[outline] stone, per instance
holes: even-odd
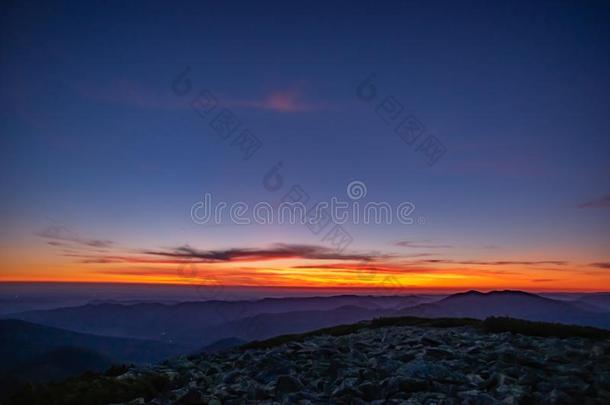
[[[134,366],[117,376],[105,376],[122,384],[130,384],[142,379],[153,381],[158,378],[165,385],[154,399],[135,398],[130,405],[167,405],[171,403],[225,405],[251,403],[272,405],[295,404],[309,405],[326,404],[396,404],[413,405],[432,404],[455,405],[468,404],[472,405],[538,403],[610,403],[610,345],[608,341],[579,338],[562,339],[527,336],[509,333],[488,333],[474,327],[458,327],[397,326],[378,328],[362,328],[343,336],[319,335],[262,349],[242,349],[187,359],[179,358],[154,366]]]
[[[279,394],[283,394],[295,392],[299,390],[302,386],[301,382],[296,378],[292,376],[288,375],[279,375],[276,381],[276,392]]]
[[[178,400],[178,403],[182,405],[196,405],[205,404],[203,395],[200,391],[195,389],[191,389]]]

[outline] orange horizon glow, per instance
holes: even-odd
[[[528,268],[503,266],[501,270],[479,266],[467,268],[459,266],[411,267],[404,269],[389,267],[378,272],[356,269],[348,264],[331,269],[313,264],[304,269],[274,264],[272,268],[256,262],[257,267],[244,268],[233,264],[211,265],[194,269],[182,268],[166,264],[149,264],[145,267],[123,263],[119,265],[83,264],[72,264],[54,265],[44,272],[33,268],[10,272],[4,271],[0,274],[0,283],[103,283],[187,286],[188,285],[263,288],[298,289],[320,289],[409,291],[414,290],[441,291],[460,291],[473,289],[482,291],[501,290],[586,292],[610,291],[610,275],[587,268],[570,270],[549,268],[540,269],[533,266]]]
[[[400,253],[368,254],[353,252],[338,253],[319,246],[278,244],[257,248],[198,250],[190,247],[156,251],[112,246],[101,248],[70,242],[63,242],[61,246],[41,244],[36,248],[27,244],[4,250],[0,264],[0,282],[45,283],[115,283],[126,284],[222,286],[256,288],[340,290],[345,291],[371,290],[396,292],[421,291],[507,290],[585,292],[610,291],[610,274],[605,262],[579,260],[565,261],[548,259],[559,255],[527,252],[520,256],[501,257],[496,254],[479,255],[472,259],[465,260],[466,252],[451,251],[452,255],[417,256]]]

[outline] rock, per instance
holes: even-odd
[[[485,381],[480,375],[476,374],[467,374],[466,377],[471,385],[478,386],[476,387],[482,386],[485,382]]]
[[[361,394],[362,398],[367,401],[371,401],[376,399],[380,399],[381,393],[381,386],[377,385],[370,382],[366,382],[359,385],[358,390]]]
[[[401,376],[418,379],[442,381],[451,381],[455,379],[455,373],[454,373],[446,367],[439,364],[418,359],[410,362],[401,367],[398,372]]]
[[[605,352],[605,349],[600,345],[594,345],[591,349],[591,357],[598,358],[603,356]]]
[[[568,403],[572,402],[570,396],[558,389],[553,389],[550,393],[548,399],[548,401],[552,404],[559,404]]]
[[[422,326],[363,328],[344,336],[318,335],[268,348],[244,349],[193,358],[189,360],[178,358],[156,366],[133,366],[116,376],[103,377],[128,385],[145,381],[159,390],[158,398],[133,400],[131,405],[168,405],[172,403],[224,405],[250,403],[273,405],[295,404],[312,405],[333,403],[358,405],[383,404],[420,405],[424,404],[471,405],[537,403],[610,403],[610,342],[580,338],[561,339],[526,336],[508,333],[488,333],[471,327],[437,328]]]
[[[484,392],[477,390],[470,390],[458,392],[459,402],[465,404],[489,405],[498,403],[496,399],[490,395]]]
[[[424,391],[428,389],[430,385],[427,380],[423,379],[404,377],[400,376],[396,379],[398,384],[401,391],[412,393],[413,392]]]
[[[453,353],[447,350],[442,349],[438,348],[427,348],[425,351],[425,356],[432,359],[449,359],[453,357],[454,357]]]
[[[276,392],[281,395],[298,391],[302,386],[301,382],[296,378],[292,376],[288,375],[282,375],[277,378],[276,383]]]
[[[240,372],[236,370],[234,371],[232,371],[226,374],[225,375],[222,380],[224,384],[232,384],[237,380],[240,375]]]
[[[205,404],[204,398],[202,393],[198,390],[194,389],[191,389],[178,400],[178,403],[182,405],[196,405]]]
[[[134,399],[126,403],[126,405],[142,405],[146,403],[145,399],[141,397]]]
[[[331,394],[332,399],[333,398],[337,398],[346,397],[350,399],[355,398],[361,397],[363,394],[357,389],[355,387],[343,385],[341,384],[334,389]]]
[[[419,342],[424,345],[427,346],[438,346],[442,344],[442,342],[435,338],[430,336],[425,335],[423,336],[422,336]]]

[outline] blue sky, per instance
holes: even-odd
[[[1,171],[3,246],[8,250],[22,233],[26,239],[56,222],[93,238],[109,239],[133,248],[192,245],[204,248],[259,246],[278,242],[317,244],[320,240],[300,226],[236,226],[204,227],[191,223],[189,208],[207,191],[225,201],[275,201],[285,192],[269,193],[261,185],[264,174],[281,160],[287,185],[300,184],[316,200],[345,196],[346,185],[357,179],[367,184],[369,200],[412,201],[425,223],[408,227],[349,225],[354,250],[395,250],[396,240],[427,241],[459,247],[446,253],[450,258],[477,258],[492,255],[513,258],[523,256],[584,262],[609,260],[610,101],[610,7],[604,1],[516,2],[334,2],[322,5],[277,3],[109,2],[6,3],[2,18]],[[263,142],[261,150],[244,162],[237,149],[219,137],[188,105],[197,91],[207,89]],[[445,145],[447,151],[432,167],[415,147],[406,144],[376,115],[377,102],[391,95]],[[378,98],[369,105],[356,96],[357,85],[374,71]],[[193,90],[183,98],[172,92],[172,80],[189,66]]]

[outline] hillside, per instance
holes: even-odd
[[[195,350],[202,346],[223,338],[240,337],[242,333],[248,333],[240,325],[240,320],[266,314],[265,323],[273,322],[276,314],[295,312],[313,311],[311,317],[346,306],[354,306],[369,310],[391,312],[398,309],[429,301],[430,297],[408,296],[370,296],[343,295],[339,296],[296,298],[269,298],[245,301],[217,301],[187,302],[174,304],[142,303],[130,305],[113,303],[88,304],[83,306],[60,308],[49,310],[31,311],[10,315],[14,318],[77,332],[109,336],[159,340],[166,342],[178,342]],[[354,316],[346,313],[347,319],[335,319],[335,324],[355,321]],[[328,323],[305,325],[304,330],[331,325]],[[276,333],[286,333],[296,331],[284,328]]]
[[[533,294],[520,291],[510,291],[493,291],[486,293],[471,291],[451,295],[436,302],[422,304],[401,309],[395,315],[404,316],[435,317],[468,317],[482,319],[492,316],[506,316],[520,319],[584,325],[606,328],[610,328],[610,314],[599,310],[591,311],[586,310],[582,304],[548,298]]]
[[[347,323],[352,323],[394,313],[392,311],[381,309],[368,309],[356,306],[345,306],[325,311],[293,311],[284,313],[266,314],[260,314],[255,316],[237,320],[224,325],[224,333],[239,337],[247,341],[251,340],[264,339],[279,335],[294,333],[300,333],[316,329]]]
[[[582,297],[576,302],[580,303],[584,303],[606,311],[610,311],[610,293],[595,293],[593,294],[588,294]]]
[[[549,298],[519,291],[494,291],[487,293],[469,291],[430,301],[431,297],[409,296],[360,296],[352,295],[300,298],[270,298],[248,301],[210,301],[167,304],[153,303],[142,303],[129,305],[116,303],[103,303],[41,311],[32,311],[13,315],[23,320],[82,333],[117,337],[153,340],[173,345],[177,343],[185,347],[183,354],[194,352],[209,344],[224,339],[238,338],[244,340],[263,339],[286,333],[297,333],[319,328],[371,319],[382,316],[455,317],[467,317],[481,319],[491,316],[505,316],[529,320],[565,323],[610,328],[610,312],[582,301],[569,301]]]
[[[105,337],[78,333],[16,320],[0,320],[0,389],[0,393],[23,382],[37,382],[61,379],[88,371],[103,371],[114,363],[133,363],[138,364],[153,363],[184,352],[185,348],[178,345],[170,345],[158,342],[134,339]]]
[[[606,404],[610,399],[610,333],[597,329],[496,318],[484,322],[471,319],[449,319],[387,318],[251,343],[227,352],[174,359],[153,367],[134,367],[116,370],[109,374],[72,379],[60,384],[32,387],[11,398],[8,404],[70,404],[85,403],[93,405],[109,403],[167,404],[172,403],[190,404],[277,403],[327,404],[404,403],[414,404],[453,403],[489,404],[496,403],[569,403]]]

